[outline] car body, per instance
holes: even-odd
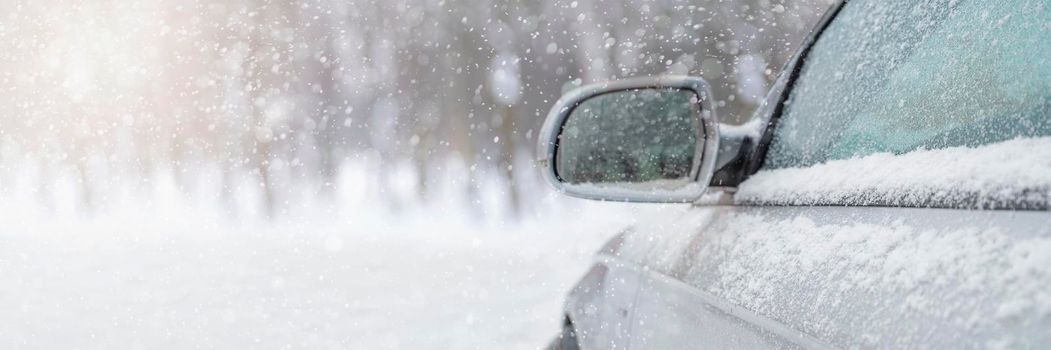
[[[857,0],[833,5],[789,63],[750,122],[740,126],[709,123],[715,113],[705,86],[687,78],[644,79],[588,87],[558,103],[548,119],[539,148],[549,181],[559,190],[582,198],[644,202],[692,202],[621,231],[598,252],[593,266],[566,298],[564,330],[551,347],[596,349],[757,348],[1048,348],[1051,344],[1051,72],[1051,4],[1044,1],[897,1]],[[656,191],[625,187],[639,176],[618,176],[608,187],[584,185],[605,180],[601,174],[575,182],[565,168],[586,156],[560,156],[556,148],[573,146],[566,118],[590,98],[620,91],[680,88],[690,81],[701,101],[695,154],[703,152],[686,178],[704,185],[704,189]],[[717,143],[712,143],[710,129],[719,128]],[[705,162],[713,162],[711,173],[704,173]]]

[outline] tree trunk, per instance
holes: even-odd
[[[498,109],[500,125],[499,126],[499,140],[501,158],[499,164],[500,167],[499,172],[504,178],[507,184],[507,199],[512,219],[517,220],[521,214],[521,201],[513,169],[515,150],[515,144],[513,116],[513,110],[511,106],[501,105]]]

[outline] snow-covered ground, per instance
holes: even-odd
[[[312,217],[274,222],[235,223],[195,218],[191,210],[178,215],[145,212],[139,217],[122,214],[78,220],[27,220],[0,215],[0,275],[0,348],[435,348],[537,348],[558,331],[560,307],[565,293],[588,266],[589,257],[605,239],[631,220],[630,206],[555,199],[546,202],[560,209],[541,211],[518,224],[478,223],[443,213],[441,208],[419,208],[395,214],[371,213],[345,218]]]

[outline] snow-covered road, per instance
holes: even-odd
[[[530,219],[513,227],[460,223],[423,211],[403,217],[376,217],[318,223],[295,221],[274,225],[240,225],[236,227],[166,220],[95,220],[84,223],[52,223],[19,230],[6,226],[0,237],[0,348],[454,348],[535,348],[544,344],[557,330],[562,296],[588,266],[588,258],[604,239],[631,220],[624,207],[598,204]]]

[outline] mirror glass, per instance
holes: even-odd
[[[673,89],[640,89],[616,91],[595,96],[579,103],[567,117],[561,131],[556,151],[556,173],[563,182],[577,185],[588,184],[637,190],[676,189],[692,182],[697,144],[699,116],[698,97],[692,90]]]

